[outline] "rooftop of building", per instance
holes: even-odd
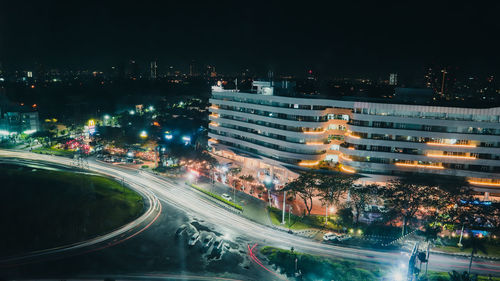
[[[296,83],[291,81],[254,81],[251,89],[223,89],[221,86],[215,89],[222,91],[229,91],[261,95],[267,95],[314,99],[328,99],[346,101],[361,102],[384,103],[414,105],[437,106],[448,107],[471,108],[485,108],[500,107],[500,92],[497,99],[479,99],[481,98],[448,100],[441,98],[430,89],[426,88],[407,88],[384,85],[376,85],[370,88],[357,91],[338,93],[304,93],[297,90]]]

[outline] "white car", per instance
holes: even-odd
[[[336,234],[332,233],[326,233],[325,235],[324,233],[323,239],[324,241],[328,241],[337,240],[338,238],[338,236]]]
[[[228,201],[232,201],[232,199],[228,194],[224,193],[221,197],[226,200]]]

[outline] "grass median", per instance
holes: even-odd
[[[222,202],[241,211],[243,211],[243,207],[242,206],[230,201],[225,199],[218,195],[208,191],[194,184],[188,183],[186,181],[186,184],[205,194]]]
[[[61,149],[50,147],[40,147],[42,148],[38,148],[32,149],[33,154],[34,153],[43,154],[47,154],[51,155],[67,157],[73,157],[74,153],[74,151],[69,150]]]
[[[0,206],[0,214],[3,227],[0,233],[0,241],[4,242],[5,247],[2,251],[2,256],[55,247],[86,240],[117,229],[141,215],[144,210],[143,198],[134,191],[109,178],[95,175],[80,174],[71,172],[39,169],[34,169],[29,167],[3,164],[0,167],[0,186],[4,200]]]
[[[302,272],[301,280],[331,280],[342,281],[359,280],[372,281],[379,280],[383,276],[383,272],[380,267],[376,268],[369,265],[361,265],[360,263],[343,259],[322,257],[273,247],[264,247],[259,251],[268,258],[269,263],[277,267],[280,272],[290,277],[295,275],[296,270]]]

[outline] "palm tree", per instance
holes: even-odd
[[[471,249],[471,253],[469,266],[468,273],[470,275],[471,268],[473,260],[474,254],[475,254],[479,251],[485,254],[487,254],[487,250],[484,239],[478,238],[473,235],[468,239],[463,242],[463,249]]]

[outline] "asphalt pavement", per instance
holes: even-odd
[[[288,249],[292,247],[297,251],[330,257],[351,259],[370,264],[376,264],[387,267],[397,267],[401,263],[407,262],[408,258],[407,254],[395,251],[387,251],[350,248],[320,243],[309,239],[303,238],[257,223],[230,211],[205,198],[195,191],[185,185],[182,180],[178,181],[164,178],[148,173],[140,173],[136,170],[105,163],[89,160],[89,170],[100,173],[123,178],[128,184],[136,184],[144,187],[162,202],[183,212],[214,225],[229,239],[233,237],[245,237],[249,243],[261,246],[271,246]],[[429,264],[429,270],[444,271],[458,270],[463,271],[467,269],[469,261],[467,258],[436,254],[431,256],[431,260]],[[28,152],[0,150],[0,155],[53,162],[65,165],[71,165],[71,159],[59,157],[33,154]],[[477,260],[473,263],[472,272],[486,275],[491,274],[495,276],[500,275],[500,261]]]

